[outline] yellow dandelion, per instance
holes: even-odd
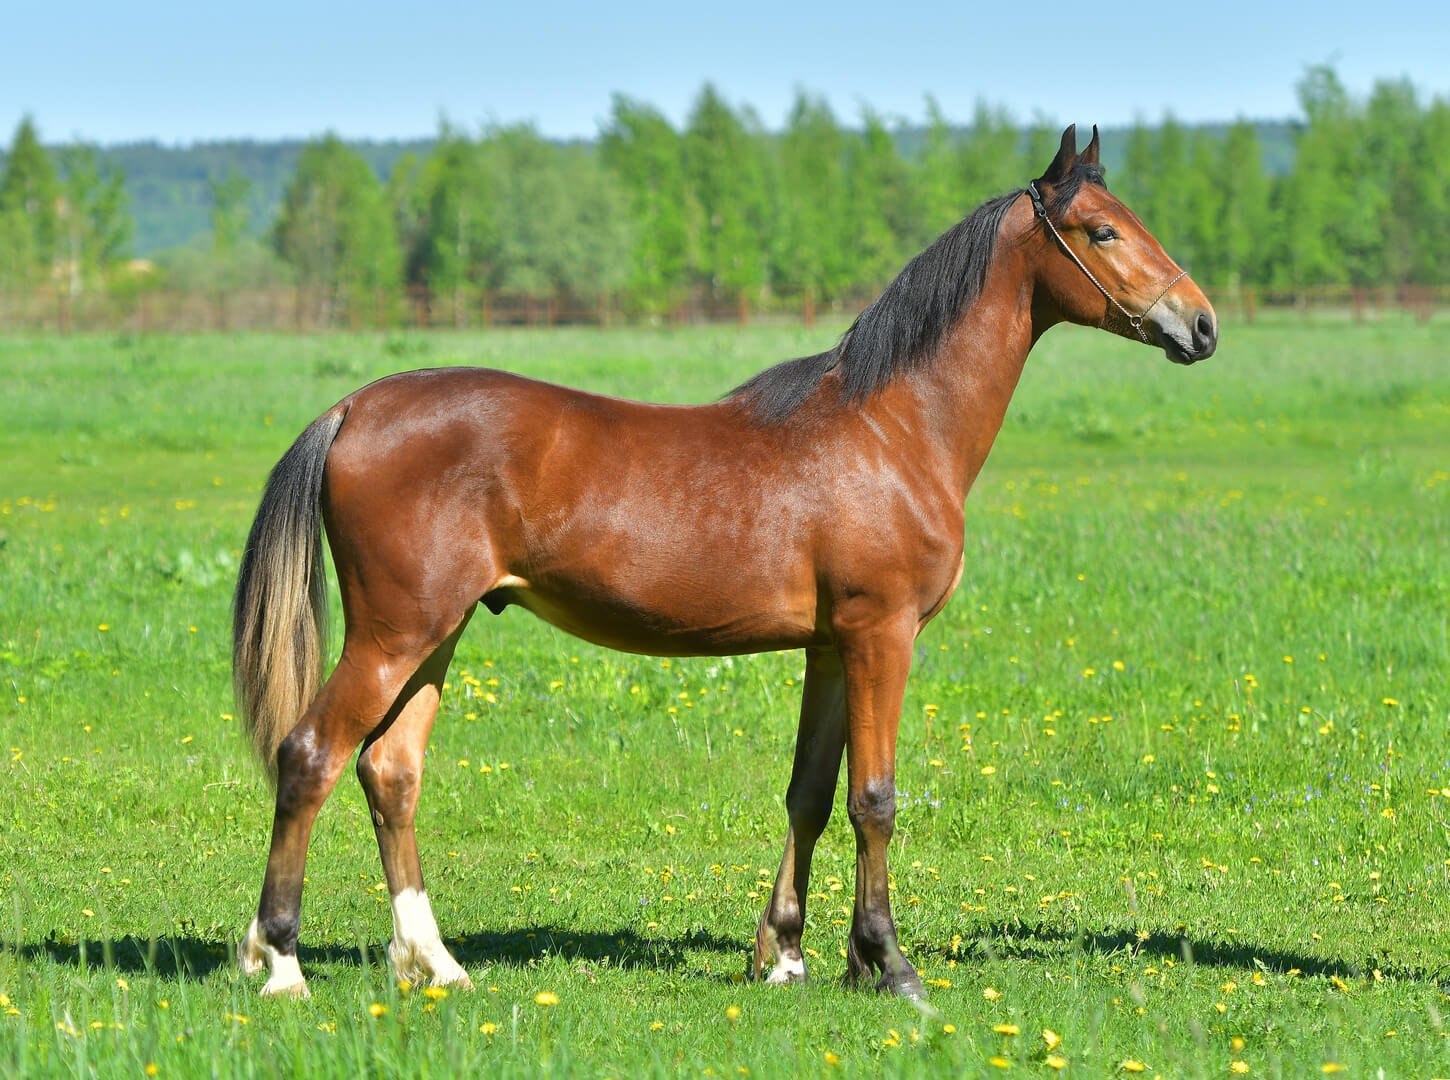
[[[955,1025],[950,1023],[945,1023],[942,1028],[942,1032],[945,1034],[950,1035],[955,1033],[957,1029]]]
[[[490,1037],[496,1033],[497,1029],[497,1023],[489,1021],[480,1025],[479,1032]]]
[[[1011,1061],[1003,1056],[997,1055],[989,1058],[989,1064],[1000,1069],[1007,1069],[1011,1067]]]
[[[1236,1060],[1230,1063],[1229,1070],[1231,1074],[1238,1075],[1247,1075],[1250,1071],[1250,1067],[1244,1060]]]
[[[1053,1070],[1060,1071],[1066,1068],[1068,1063],[1067,1059],[1057,1054],[1050,1054],[1044,1060],[1044,1064]]]
[[[989,765],[983,765],[980,770],[980,774],[984,776],[989,776],[994,775],[997,770],[995,766]]]
[[[663,1030],[665,1026],[664,1022],[656,1020],[650,1023],[649,1030],[653,1032],[657,1032]]]
[[[1000,1000],[1002,993],[993,987],[989,986],[982,991],[983,998],[989,1001]]]
[[[153,1062],[148,1062],[144,1069],[145,1075],[149,1077],[156,1077],[159,1073],[159,1067]]]
[[[375,1018],[380,1018],[388,1013],[389,1009],[386,1005],[376,1002],[369,1005],[368,1010],[371,1016]]]
[[[441,1000],[447,997],[449,992],[445,987],[439,986],[429,986],[423,991],[423,995],[430,1000],[435,1001]]]
[[[1061,1035],[1050,1029],[1043,1029],[1042,1036],[1045,1046],[1048,1051],[1053,1051],[1059,1048],[1062,1042]]]
[[[728,1021],[732,1023],[738,1021],[742,1014],[741,1008],[735,1004],[730,1004],[725,1010],[725,1015]]]
[[[1016,1036],[1020,1034],[1020,1029],[1018,1025],[1009,1023],[1001,1023],[993,1026],[993,1031],[1000,1035],[1011,1037]]]
[[[1135,1059],[1126,1059],[1121,1062],[1119,1067],[1122,1071],[1134,1073],[1140,1073],[1146,1071],[1148,1066],[1144,1063]]]
[[[1340,1063],[1333,1061],[1327,1061],[1322,1064],[1320,1070],[1324,1074],[1336,1074],[1345,1071],[1345,1066]]]
[[[537,993],[533,999],[536,1004],[545,1007],[552,1007],[558,1005],[560,1000],[558,994],[552,991],[545,990]]]
[[[823,1055],[823,1059],[826,1065],[832,1067],[839,1065],[841,1058],[832,1051],[826,1050]]]
[[[1397,699],[1390,697],[1386,697],[1382,698],[1383,705],[1390,707],[1394,707],[1398,706],[1399,702]]]

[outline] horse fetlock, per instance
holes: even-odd
[[[261,991],[263,996],[284,996],[298,998],[311,996],[294,950],[285,953],[271,943],[263,922],[255,917],[237,948],[238,963],[243,972],[249,975],[259,973],[265,968],[269,976]],[[295,930],[292,938],[295,943]]]
[[[389,946],[389,958],[397,978],[416,984],[453,987],[472,990],[473,986],[471,979],[441,941],[421,942],[394,939]]]
[[[777,985],[805,981],[807,972],[799,942],[799,930],[792,935],[782,934],[773,924],[772,911],[768,910],[757,931],[751,977],[755,980]]]
[[[237,957],[240,968],[246,975],[253,975],[262,971],[267,965],[267,954],[261,941],[257,920],[254,918],[237,948]]]

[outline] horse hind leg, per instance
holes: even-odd
[[[276,800],[270,850],[258,910],[237,950],[240,965],[247,974],[267,969],[270,975],[262,991],[263,995],[309,996],[297,956],[302,892],[308,843],[316,816],[356,747],[385,714],[388,700],[397,694],[380,672],[342,661],[289,735],[283,741],[278,751]]]
[[[467,617],[425,662],[399,696],[391,722],[370,735],[358,759],[357,772],[371,811],[385,877],[391,896],[394,933],[388,954],[397,977],[410,982],[473,988],[468,975],[443,944],[424,885],[414,826],[427,741],[438,710],[442,685],[458,639],[468,621]]]
[[[805,980],[806,968],[801,944],[810,869],[814,848],[829,819],[837,783],[845,740],[844,686],[840,662],[834,652],[809,651],[792,775],[786,797],[789,825],[782,859],[773,889],[757,929],[752,975],[773,984]]]
[[[437,638],[417,647],[384,652],[361,637],[349,640],[335,670],[278,751],[276,806],[269,855],[257,913],[238,948],[238,961],[245,972],[269,971],[262,995],[309,996],[297,956],[305,865],[311,829],[318,813],[351,756],[364,739],[396,718],[397,710],[411,701],[402,694],[438,647]]]

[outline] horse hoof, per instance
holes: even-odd
[[[269,997],[289,998],[294,1000],[310,998],[310,990],[305,980],[301,981],[282,981],[274,978],[269,980],[263,987],[261,991],[262,996]]]
[[[876,984],[877,991],[906,999],[916,1003],[925,1003],[927,996],[925,989],[918,976],[914,972],[906,975],[891,977],[883,974],[882,978]]]
[[[776,964],[772,966],[763,981],[770,985],[784,985],[796,983],[803,983],[807,981],[807,971],[803,958],[784,956],[779,958]]]

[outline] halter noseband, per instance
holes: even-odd
[[[1099,291],[1125,318],[1144,343],[1151,343],[1143,327],[1144,318],[1177,282],[1187,275],[1187,270],[1182,270],[1166,285],[1141,314],[1133,315],[1106,289],[1072,249],[1067,244],[1049,217],[1039,189],[1034,181],[1029,183],[1026,190],[1033,204],[1035,214],[1043,221],[1061,249],[1068,256]]]

